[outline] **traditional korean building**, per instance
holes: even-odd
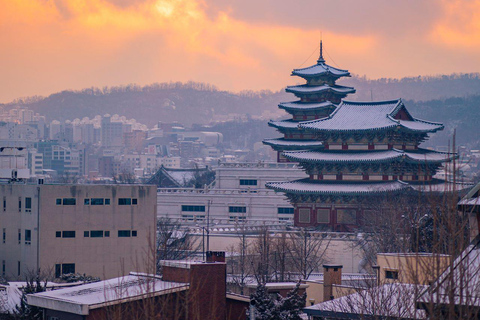
[[[375,200],[368,201],[368,197],[382,196],[387,193],[401,192],[407,189],[421,189],[422,186],[441,185],[445,182],[432,178],[444,162],[452,160],[455,155],[418,148],[419,144],[427,138],[429,134],[443,129],[443,125],[414,118],[407,110],[402,100],[371,102],[357,102],[343,101],[332,114],[322,119],[298,123],[298,127],[323,143],[323,149],[311,150],[283,151],[283,156],[291,161],[299,162],[308,174],[308,178],[289,182],[268,183],[267,187],[285,193],[289,200],[295,207],[295,225],[302,227],[312,226],[323,227],[337,231],[348,231],[359,225],[363,214]]]
[[[306,131],[298,126],[301,122],[323,118],[331,114],[344,97],[351,93],[355,93],[355,88],[337,85],[336,82],[339,78],[351,76],[348,71],[340,69],[327,65],[323,56],[323,47],[321,41],[320,46],[320,56],[315,65],[305,68],[293,70],[292,76],[297,76],[306,80],[306,84],[286,87],[286,91],[294,94],[300,100],[289,102],[280,103],[279,108],[283,109],[293,117],[285,120],[275,121],[271,120],[268,124],[276,129],[285,136],[275,139],[267,139],[262,142],[269,145],[278,152],[277,158],[278,162],[287,162],[290,160],[282,156],[282,152],[290,150],[314,150],[322,147],[322,142],[314,137],[314,133]]]

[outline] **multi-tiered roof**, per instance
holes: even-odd
[[[444,129],[442,124],[421,120],[413,117],[406,108],[402,99],[388,101],[370,102],[356,102],[344,101],[329,115],[320,119],[298,122],[298,128],[323,144],[323,149],[284,151],[283,156],[290,161],[299,162],[308,174],[308,178],[295,181],[268,183],[267,187],[285,193],[296,208],[295,223],[299,226],[308,226],[329,225],[336,230],[348,230],[348,227],[337,228],[342,225],[358,225],[361,219],[365,197],[387,193],[398,192],[427,185],[445,184],[433,177],[442,164],[453,159],[457,155],[418,148],[419,144],[427,138],[429,134]]]
[[[280,103],[279,108],[283,109],[288,113],[292,115],[292,118],[284,120],[276,121],[270,120],[269,125],[275,128],[284,135],[284,137],[275,139],[267,139],[262,142],[273,147],[273,149],[279,152],[279,161],[288,161],[280,155],[282,151],[289,150],[313,150],[322,148],[322,142],[314,139],[314,136],[297,125],[306,121],[320,119],[330,115],[345,96],[356,91],[354,88],[337,85],[335,83],[338,78],[351,76],[348,71],[340,69],[327,65],[323,57],[323,46],[321,41],[320,46],[320,57],[315,65],[305,68],[293,70],[292,76],[299,76],[307,81],[305,85],[290,86],[286,88],[286,91],[294,94],[300,100],[289,102]]]

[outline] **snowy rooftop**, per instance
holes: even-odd
[[[380,151],[331,151],[327,150],[319,151],[295,151],[285,152],[284,155],[289,159],[298,162],[380,162],[384,162],[401,159],[411,162],[420,163],[418,162],[441,163],[447,161],[456,156],[454,154],[432,151],[423,149],[408,151],[393,149],[392,150]]]
[[[179,283],[162,281],[158,276],[151,275],[135,274],[131,273],[130,275],[126,276],[69,288],[27,295],[28,303],[35,306],[61,311],[82,315],[88,315],[90,310],[119,302],[139,300],[143,298],[147,295],[156,296],[171,292],[180,291],[188,289],[188,285],[184,283]]]
[[[424,310],[415,309],[415,299],[426,286],[418,286],[410,284],[393,283],[375,287],[352,294],[332,300],[320,303],[303,309],[309,316],[318,316],[328,318],[340,318],[345,319],[378,317],[382,318],[417,319],[422,319],[426,318],[426,314]]]
[[[398,127],[402,127],[410,131],[418,131],[426,133],[431,132],[435,132],[444,128],[442,124],[415,119],[407,111],[401,99],[396,100],[375,102],[361,102],[343,101],[331,115],[322,119],[303,122],[298,127],[318,131],[357,131],[391,129]],[[397,120],[395,117],[401,109],[409,116],[410,120]]]
[[[416,182],[418,183],[409,182],[410,186],[414,189],[418,191],[427,192],[436,192],[440,193],[457,191],[465,191],[471,189],[473,185],[469,183],[456,182],[456,183],[440,179],[433,179],[428,182]]]
[[[328,65],[321,61],[314,65],[304,68],[299,69],[295,69],[292,71],[292,75],[308,78],[315,77],[328,74],[332,75],[336,77],[350,76],[350,73],[346,70],[336,68]]]
[[[336,93],[343,94],[355,93],[356,91],[354,88],[350,87],[335,85],[331,86],[327,84],[315,86],[305,85],[289,86],[286,88],[286,92],[293,93],[297,95],[301,95],[319,93],[328,91]]]
[[[275,182],[267,183],[266,187],[278,191],[287,193],[310,194],[353,194],[380,193],[404,190],[409,188],[408,184],[400,181],[371,183],[357,183],[353,182],[349,183],[332,181],[312,181],[308,179],[305,179],[288,182]]]
[[[296,147],[308,149],[313,147],[314,148],[318,148],[323,146],[323,143],[321,141],[313,140],[291,140],[282,138],[279,138],[275,139],[267,139],[263,140],[263,143],[268,145],[287,148],[285,147]]]
[[[453,268],[449,267],[444,272],[429,288],[425,290],[417,301],[424,303],[434,302],[440,304],[449,304],[452,302],[456,305],[460,304],[464,305],[480,307],[480,279],[479,275],[480,269],[480,238],[478,237],[464,250],[460,256],[456,258],[453,264]]]
[[[278,107],[287,111],[291,110],[293,111],[297,110],[302,111],[306,111],[323,109],[327,108],[336,107],[336,105],[329,101],[321,102],[307,102],[296,101],[292,102],[284,102],[279,104]]]
[[[291,119],[287,119],[289,120],[280,120],[278,121],[270,120],[268,123],[269,126],[281,129],[294,129],[299,130],[298,127],[299,122]]]

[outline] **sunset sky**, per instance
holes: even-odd
[[[321,31],[328,63],[371,78],[415,76],[473,72],[480,72],[480,0],[299,0],[295,1],[273,0],[0,0],[0,102],[8,102],[16,98],[35,95],[46,95],[66,89],[76,90],[93,86],[101,87],[135,83],[141,85],[157,82],[180,81],[195,81],[211,83],[220,89],[237,91],[269,89],[278,90],[298,80],[289,76],[292,69],[313,64],[318,57],[318,45]]]

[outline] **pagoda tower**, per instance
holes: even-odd
[[[335,86],[334,81],[349,72],[325,66],[321,55],[317,65],[304,69],[294,70],[293,74],[305,77],[308,84],[286,88],[302,99],[296,102],[279,104],[293,115],[293,119],[284,121],[269,123],[285,134],[285,138],[263,141],[283,153],[279,159],[299,163],[309,177],[300,180],[284,182],[271,182],[266,184],[267,188],[284,193],[295,208],[294,217],[294,225],[301,227],[315,227],[337,231],[351,231],[360,225],[365,212],[372,209],[379,196],[383,198],[388,194],[400,193],[409,190],[424,191],[428,189],[436,191],[446,190],[446,182],[433,177],[443,164],[454,159],[457,154],[438,152],[418,147],[429,135],[444,128],[442,124],[416,119],[409,113],[401,99],[396,100],[372,102],[363,102],[339,101],[348,93],[352,93],[355,89]],[[308,105],[323,105],[307,116],[303,115]],[[336,108],[331,114],[326,108]],[[302,135],[303,140],[292,135]],[[316,74],[311,79],[307,74]],[[308,117],[318,118],[311,121]],[[288,129],[283,123],[289,123]]]
[[[271,146],[277,153],[277,162],[288,162],[291,160],[283,156],[282,151],[301,150],[314,150],[322,148],[322,141],[315,139],[314,132],[307,132],[302,128],[298,126],[301,122],[324,118],[332,113],[344,97],[351,93],[355,93],[355,88],[336,85],[335,83],[339,78],[351,76],[348,71],[340,69],[327,65],[323,56],[323,45],[321,40],[320,45],[320,56],[315,65],[305,68],[292,70],[292,76],[298,76],[306,80],[306,84],[294,86],[287,86],[286,91],[294,94],[299,100],[290,102],[280,103],[279,108],[283,109],[292,116],[292,118],[278,121],[269,121],[268,125],[275,128],[284,135],[282,138],[264,140],[263,143]]]

